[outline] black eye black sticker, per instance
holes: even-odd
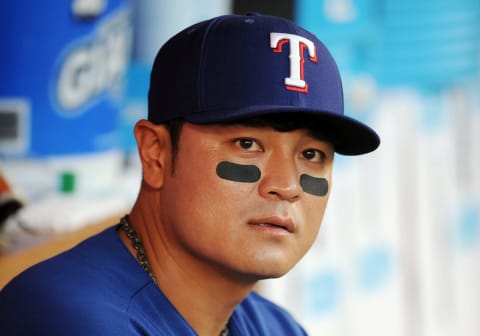
[[[217,165],[216,170],[217,175],[221,178],[235,182],[252,183],[257,182],[261,176],[261,171],[256,165],[244,165],[226,161],[222,161]],[[319,178],[311,176],[307,174],[302,174],[300,177],[300,184],[304,192],[317,196],[325,196],[328,192],[328,180],[324,178]]]
[[[304,192],[317,196],[325,196],[328,192],[328,180],[324,178],[319,178],[311,176],[306,174],[302,174],[300,177],[300,184]]]
[[[260,179],[261,173],[260,169],[254,165],[245,165],[233,163],[232,162],[222,161],[217,165],[216,172],[219,177],[228,180],[238,182],[242,182],[251,183],[256,182]]]

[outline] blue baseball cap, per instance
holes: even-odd
[[[344,114],[342,83],[337,66],[329,51],[314,35],[285,18],[255,14],[244,15],[226,15],[213,18],[190,26],[168,40],[158,52],[152,68],[148,98],[148,119],[157,124],[180,118],[194,124],[206,124],[227,122],[270,114],[287,113],[312,116],[312,127],[326,130],[337,153],[348,155],[364,154],[375,150],[381,142],[376,132],[368,126]]]

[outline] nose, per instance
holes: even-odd
[[[263,167],[262,176],[259,183],[259,191],[262,197],[269,199],[272,199],[294,201],[299,198],[302,191],[299,179],[299,173],[295,164],[294,160],[288,158],[283,155],[277,155],[277,157],[269,159],[266,165]]]

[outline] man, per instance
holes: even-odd
[[[0,294],[0,323],[3,335],[288,335],[306,335],[304,331],[286,311],[251,291],[259,280],[282,276],[300,260],[315,240],[325,209],[330,191],[334,152],[349,155],[371,152],[379,145],[379,138],[371,128],[343,115],[342,86],[335,62],[321,42],[313,35],[285,19],[251,14],[246,16],[226,15],[196,24],[177,34],[162,47],[154,62],[150,83],[148,120],[140,120],[134,128],[143,170],[141,190],[131,212],[116,226],[84,242],[70,251],[33,267],[12,281]]]

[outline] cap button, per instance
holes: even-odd
[[[248,12],[247,11],[246,16],[261,16],[261,14],[257,12]]]

